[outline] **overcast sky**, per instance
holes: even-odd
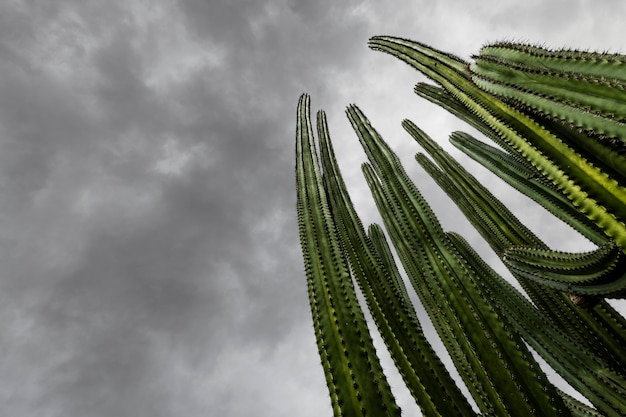
[[[332,414],[313,335],[295,216],[294,142],[296,105],[300,93],[311,93],[313,109],[325,108],[340,164],[365,223],[379,220],[359,169],[364,156],[344,114],[346,105],[356,102],[402,158],[412,176],[438,213],[445,228],[461,232],[493,262],[480,239],[411,158],[419,149],[399,124],[408,117],[443,143],[450,132],[465,126],[412,93],[414,83],[424,80],[411,68],[387,55],[367,49],[367,39],[374,35],[394,35],[421,41],[468,59],[483,43],[504,39],[621,52],[624,46],[626,3],[619,1],[408,1],[118,0],[0,1],[0,415],[14,417],[205,416],[328,416]],[[468,166],[558,249],[583,250],[588,244],[468,161]],[[391,380],[407,416],[417,412],[396,378]]]

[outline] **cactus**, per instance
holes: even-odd
[[[552,250],[513,215],[509,209],[415,124],[405,119],[403,126],[429,156],[419,153],[415,159],[453,200],[503,261],[526,292],[526,297],[485,263],[461,235],[446,232],[396,156],[356,105],[349,106],[346,113],[369,160],[362,169],[390,240],[410,282],[481,415],[514,416],[626,416],[626,320],[605,301],[606,297],[623,298],[626,294],[626,92],[626,58],[619,55],[564,50],[554,51],[528,45],[500,43],[484,47],[471,64],[454,56],[413,41],[388,37],[373,37],[369,46],[402,59],[435,81],[439,87],[421,83],[415,87],[416,93],[448,110],[495,141],[503,150],[490,146],[462,132],[453,132],[450,142],[596,244],[597,249],[584,253],[564,253]],[[310,99],[305,93],[298,104],[296,138],[296,173],[298,221],[315,334],[335,416],[400,414],[374,348],[354,284],[358,286],[375,325],[408,390],[426,416],[473,415],[477,414],[426,338],[382,228],[372,223],[367,232],[352,204],[336,161],[324,112],[317,112],[318,153],[310,117]],[[594,405],[586,406],[551,384],[527,345]]]
[[[625,60],[622,56],[571,51],[550,51],[542,48],[510,44],[498,44],[483,48],[477,62],[470,65],[457,58],[419,43],[392,37],[373,37],[369,43],[373,49],[386,52],[406,62],[441,85],[439,101],[446,101],[449,108],[478,125],[510,153],[527,162],[527,166],[570,200],[576,209],[593,221],[622,251],[626,253],[626,178],[623,174],[626,166],[622,155],[626,147],[626,135],[622,135],[621,117],[626,114],[626,102],[618,91],[626,68]],[[582,286],[594,287],[590,290],[572,289],[575,294],[619,295],[619,291],[626,289],[626,280],[619,267],[614,275],[588,280]],[[494,87],[501,84],[514,91],[522,90],[525,98]],[[568,90],[564,80],[570,80],[577,85]],[[589,111],[596,115],[592,124],[587,116]],[[545,103],[548,90],[553,107]],[[559,281],[541,275],[546,283]],[[609,281],[616,284],[594,288]],[[605,91],[608,76],[608,86],[617,92]],[[431,89],[422,95],[435,95]],[[597,99],[585,99],[581,96],[593,96]],[[597,92],[593,87],[598,85],[602,91]],[[545,87],[529,86],[543,83]],[[607,124],[599,124],[599,120],[604,120]],[[525,75],[520,76],[514,69]]]

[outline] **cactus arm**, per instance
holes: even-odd
[[[473,74],[472,79],[480,88],[497,96],[509,99],[531,110],[535,110],[583,130],[597,133],[607,138],[616,138],[615,146],[623,148],[626,144],[624,120],[626,113],[624,86],[620,82],[610,83],[605,80],[562,71],[554,71],[517,65],[488,56],[480,55],[475,57],[475,62],[470,68]]]
[[[583,108],[592,113],[597,113],[601,115],[614,115],[613,120],[621,120],[626,114],[624,104],[626,100],[626,83],[617,79],[571,71],[567,71],[562,68],[558,70],[546,68],[540,57],[529,59],[524,63],[515,62],[489,53],[489,46],[483,48],[478,55],[473,56],[474,63],[470,67],[471,72],[479,78],[487,79],[497,83],[506,84],[523,91],[531,92],[539,96],[548,97]]]
[[[317,160],[310,118],[310,101],[308,95],[302,95],[298,104],[296,138],[296,159],[297,213],[311,308],[317,343],[331,398],[331,402],[335,416],[362,416],[366,415],[399,416],[401,411],[396,404],[377,357],[361,310],[357,303],[355,290],[339,242],[339,238],[333,217],[329,210],[328,198],[323,187],[320,169]]]
[[[555,251],[545,251],[527,247],[511,247],[504,252],[503,260],[507,266],[530,279],[556,289],[574,294],[600,296],[612,298],[622,296],[626,290],[625,260],[622,252],[613,250],[613,245],[609,244],[594,251],[582,254],[562,253]]]
[[[617,80],[626,81],[626,59],[625,55],[562,49],[558,50],[552,50],[537,46],[507,42],[500,42],[484,46],[479,54],[493,57],[513,63],[542,70],[546,69],[558,72],[571,73],[577,73],[585,77],[592,77],[598,79]]]
[[[487,124],[543,174],[556,184],[573,202],[579,209],[603,228],[608,236],[616,240],[622,249],[626,252],[626,226],[623,221],[626,217],[626,189],[617,184],[614,180],[589,162],[581,155],[575,152],[558,138],[540,126],[527,116],[480,89],[469,80],[466,72],[461,72],[448,63],[449,59],[443,58],[432,52],[432,48],[414,42],[392,37],[375,37],[370,40],[370,47],[390,54],[408,63],[442,86]]]
[[[530,247],[512,247],[506,250],[503,256],[504,263],[511,269],[527,278],[557,290],[582,295],[613,297],[622,297],[626,292],[626,261],[623,254],[619,249],[615,251],[612,242],[594,251],[584,254],[561,253],[553,251],[538,250]]]
[[[363,114],[353,105],[348,112],[351,121],[374,168],[365,168],[368,184],[373,187],[373,193],[386,225],[395,232],[390,234],[398,252],[407,254],[400,259],[413,261],[417,265],[407,270],[420,270],[423,281],[413,285],[427,287],[437,303],[424,303],[430,308],[437,305],[440,310],[429,311],[429,315],[436,319],[442,314],[468,360],[475,378],[480,382],[488,397],[475,399],[482,411],[499,414],[514,415],[552,414],[558,410],[566,412],[561,402],[553,408],[547,400],[560,401],[551,394],[551,385],[529,367],[529,361],[534,361],[515,334],[508,330],[503,318],[484,296],[475,282],[476,278],[468,272],[430,209],[401,167],[397,158],[371,126]],[[515,379],[508,378],[514,368]],[[468,370],[458,369],[462,376]],[[525,386],[525,392],[517,391]]]
[[[381,257],[367,234],[352,204],[335,159],[324,113],[319,111],[318,118],[321,157],[324,173],[324,180],[334,214],[342,237],[342,243],[356,280],[363,293],[370,311],[393,360],[403,378],[406,385],[425,415],[434,416],[446,416],[457,413],[470,416],[475,413],[424,336],[412,305],[407,303],[408,296],[391,256]],[[388,249],[379,228],[373,227],[374,234],[378,236],[378,246]],[[395,271],[395,276],[389,271]]]
[[[416,312],[406,287],[399,271],[397,267],[390,248],[387,242],[382,229],[379,225],[374,223],[368,227],[368,236],[375,250],[379,255],[384,265],[386,265],[391,277],[394,286],[408,308],[409,313],[413,316],[414,320],[418,320]]]

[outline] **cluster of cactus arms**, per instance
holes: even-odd
[[[418,84],[414,91],[470,124],[499,145],[495,148],[463,132],[453,132],[449,139],[457,147],[589,239],[598,248],[586,253],[556,252],[517,219],[511,211],[418,126],[407,120],[401,124],[425,151],[414,158],[456,204],[501,259],[524,290],[523,294],[493,270],[458,233],[446,232],[396,156],[356,105],[349,106],[346,113],[369,160],[361,167],[396,255],[392,253],[382,228],[374,223],[365,229],[354,208],[336,162],[324,112],[317,112],[317,142],[310,116],[310,97],[302,94],[297,109],[296,158],[297,209],[301,242],[316,339],[335,416],[397,416],[401,413],[379,361],[357,293],[356,284],[385,345],[404,382],[425,416],[626,416],[626,320],[605,299],[626,297],[626,56],[565,50],[553,51],[533,46],[500,42],[483,48],[471,63],[413,41],[389,37],[372,37],[370,48],[386,52],[410,64],[437,84]],[[395,258],[401,261],[406,277],[419,298],[462,381],[454,380],[424,333]],[[531,349],[593,405],[587,406],[554,386],[547,378]],[[462,384],[474,401],[464,397]]]

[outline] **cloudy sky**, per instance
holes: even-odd
[[[624,48],[626,3],[618,1],[461,1],[199,0],[64,0],[58,1],[4,0],[0,8],[0,415],[13,417],[108,416],[323,416],[332,414],[313,337],[295,217],[294,162],[295,110],[299,94],[310,92],[314,109],[325,108],[339,160],[364,222],[379,221],[358,167],[365,158],[343,112],[348,103],[357,103],[406,162],[406,167],[437,211],[445,228],[461,232],[489,258],[482,242],[411,158],[418,148],[399,124],[408,117],[440,141],[464,125],[412,94],[412,86],[423,79],[409,67],[366,46],[371,35],[395,35],[418,40],[467,58],[488,40],[523,40],[549,45],[620,51]],[[541,223],[543,212],[468,162],[469,166],[557,249],[578,250],[590,247],[561,225]],[[407,416],[418,413],[396,379],[391,379]]]

